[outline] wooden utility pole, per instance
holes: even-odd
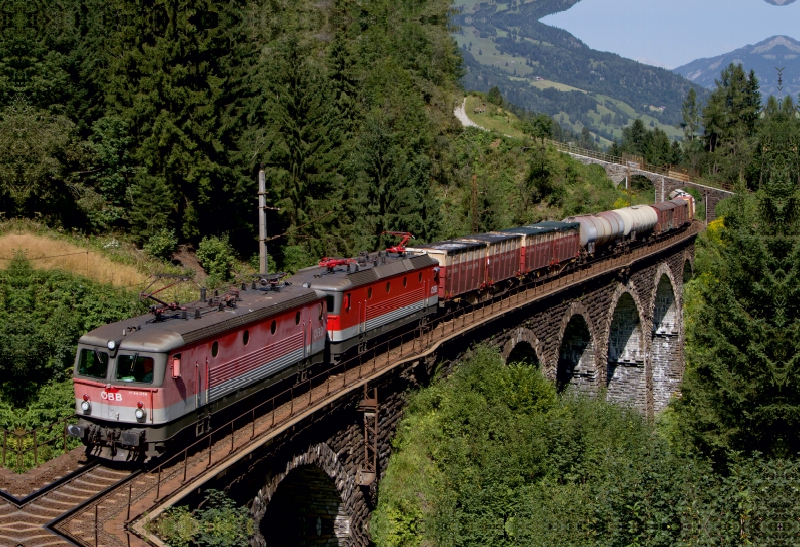
[[[477,175],[473,175],[472,178],[472,233],[477,234],[480,229],[478,206],[478,196]]]

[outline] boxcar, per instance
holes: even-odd
[[[463,241],[479,243],[484,243],[486,247],[484,251],[486,273],[485,274],[485,285],[490,287],[503,281],[516,277],[521,259],[523,238],[520,234],[497,232],[493,233],[487,233],[461,238],[457,241]]]
[[[580,224],[576,222],[541,222],[536,224],[507,229],[501,232],[523,235],[523,242],[518,275],[523,275],[571,260],[580,255]]]
[[[657,213],[658,220],[655,227],[656,232],[661,233],[672,230],[677,227],[675,224],[675,211],[678,207],[677,204],[671,201],[667,201],[651,205],[652,209]]]
[[[457,240],[450,240],[441,242],[421,245],[407,248],[407,252],[426,255],[437,261],[438,267],[437,275],[438,297],[441,303],[480,290],[486,284],[485,252],[486,244],[474,242]]]

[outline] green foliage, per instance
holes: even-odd
[[[442,208],[448,221],[440,231],[440,238],[461,236],[472,231],[472,174],[477,176],[478,192],[479,230],[488,231],[546,220],[560,220],[570,215],[611,209],[618,199],[629,199],[624,189],[614,185],[600,166],[586,166],[574,159],[540,143],[534,144],[473,129],[467,129],[448,152],[446,167],[456,173],[442,192]],[[633,203],[648,203],[652,198],[652,186],[641,192],[634,192]]]
[[[163,260],[169,260],[172,254],[175,250],[178,242],[174,229],[161,228],[154,233],[143,247],[143,250],[150,256],[156,259]]]
[[[36,270],[20,252],[5,270],[0,270],[0,372],[2,393],[18,407],[23,407],[39,386],[44,386],[52,381],[59,382],[68,378],[75,352],[75,345],[80,335],[103,324],[121,319],[143,311],[134,295],[65,272]]]
[[[623,129],[621,142],[614,141],[610,151],[612,155],[620,156],[627,154],[643,157],[648,164],[659,166],[666,166],[679,165],[682,161],[682,153],[679,143],[671,141],[665,132],[657,128],[651,130],[647,129],[641,119],[636,119],[632,125]]]
[[[500,89],[496,86],[492,86],[489,90],[487,96],[487,101],[498,106],[503,106],[503,98]]]
[[[197,253],[197,257],[201,265],[209,277],[208,282],[210,286],[215,286],[221,283],[230,281],[232,279],[233,269],[236,263],[234,252],[229,242],[227,234],[220,237],[216,236],[205,236],[198,246]]]
[[[415,395],[399,428],[390,465],[381,485],[381,493],[371,529],[376,545],[554,545],[587,544],[606,529],[615,530],[616,538],[604,545],[628,545],[645,537],[650,518],[675,520],[676,516],[668,507],[668,498],[681,491],[681,471],[670,471],[663,444],[655,441],[646,423],[636,413],[593,399],[569,396],[559,399],[553,384],[536,369],[526,364],[505,365],[495,351],[480,347],[450,377]],[[663,496],[664,507],[634,513],[627,506],[638,497]],[[660,468],[664,474],[652,476]]]
[[[206,500],[204,506],[196,511],[196,515],[200,525],[194,541],[198,546],[207,547],[246,547],[250,544],[249,540],[253,533],[253,523],[246,506],[237,506],[234,501],[227,497],[223,491],[209,490],[206,495]]]
[[[758,80],[752,70],[748,77],[741,65],[733,63],[722,71],[720,80],[717,80],[717,89],[711,94],[706,105],[702,110],[702,122],[704,129],[703,141],[708,155],[706,159],[709,175],[731,182],[744,180],[748,164],[752,161],[755,145],[756,128],[762,106]]]
[[[717,475],[705,461],[676,454],[637,413],[595,398],[556,395],[554,386],[538,370],[525,364],[504,365],[497,352],[480,347],[449,376],[414,396],[400,425],[371,526],[372,537],[378,547],[426,545],[591,546],[785,545],[797,543],[797,528],[769,526],[769,522],[785,522],[800,506],[796,484],[800,477],[800,462],[792,460],[745,458]]]
[[[71,372],[78,338],[84,333],[101,325],[143,312],[143,307],[134,294],[97,283],[82,277],[59,271],[35,270],[20,252],[0,274],[0,387],[0,429],[22,432],[44,427],[37,434],[38,443],[55,441],[37,450],[40,463],[60,454],[63,448],[61,427],[46,427],[74,414],[74,395],[71,378]],[[20,438],[19,448],[30,451],[19,459],[10,454],[7,465],[20,473],[34,466],[33,438],[29,435]],[[76,447],[76,439],[69,439],[67,449]]]
[[[253,532],[253,522],[246,507],[239,507],[223,492],[211,489],[206,492],[206,497],[200,508],[191,513],[187,506],[169,507],[152,525],[151,530],[171,547],[187,547],[191,545],[199,547],[247,547]]]

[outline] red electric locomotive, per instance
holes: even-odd
[[[437,311],[438,297],[436,274],[437,262],[426,255],[416,256],[406,252],[402,245],[391,249],[398,252],[363,253],[356,259],[323,259],[318,266],[303,269],[287,280],[294,285],[311,288],[325,294],[327,302],[329,349],[332,361],[338,360],[338,356],[357,344],[362,344],[404,325],[417,321]]]
[[[156,315],[146,315],[102,326],[82,336],[79,341],[74,373],[74,384],[78,424],[69,426],[69,434],[80,439],[94,452],[110,458],[150,457],[162,452],[169,440],[184,429],[194,427],[198,436],[209,429],[212,415],[256,392],[323,359],[327,326],[324,294],[306,288],[270,283],[265,286],[256,286],[185,306],[155,309]]]

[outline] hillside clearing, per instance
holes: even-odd
[[[32,261],[35,267],[48,270],[57,269],[80,274],[103,283],[108,283],[116,287],[132,287],[141,284],[147,279],[147,275],[140,273],[136,267],[112,261],[100,251],[81,247],[68,242],[30,233],[7,233],[0,235],[0,268],[5,268],[18,251],[22,251],[28,260]]]

